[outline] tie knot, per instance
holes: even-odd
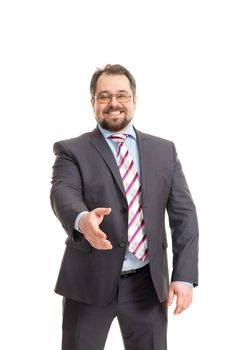
[[[118,143],[124,143],[128,135],[122,134],[114,134],[109,137],[113,142]]]

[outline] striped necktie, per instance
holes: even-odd
[[[144,261],[147,256],[148,252],[144,221],[141,200],[141,187],[137,170],[134,162],[128,151],[125,141],[128,135],[118,134],[114,134],[109,137],[112,141],[118,144],[117,160],[118,166],[122,179],[125,190],[128,206],[128,243],[129,251],[142,261]]]

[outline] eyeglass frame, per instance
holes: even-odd
[[[108,93],[105,94],[108,95],[110,98],[111,99],[107,102],[100,102],[98,99],[98,98],[101,93],[100,94],[96,96],[91,96],[97,101],[99,102],[97,103],[103,104],[107,104],[111,102],[113,97],[115,97],[119,103],[126,103],[130,101],[132,96],[133,95],[129,95],[126,97],[128,97],[127,101],[123,102],[119,101],[117,96],[123,94],[121,93],[114,94]]]

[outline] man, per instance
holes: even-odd
[[[51,196],[52,207],[67,233],[66,247],[55,291],[64,296],[63,333],[62,350],[99,350],[103,349],[112,320],[117,316],[126,350],[166,350],[167,309],[176,295],[176,307],[174,313],[179,314],[189,306],[192,300],[192,288],[198,284],[197,272],[198,256],[198,226],[195,208],[173,144],[169,141],[143,133],[135,129],[131,123],[136,105],[136,86],[134,78],[128,70],[120,65],[108,65],[93,74],[91,81],[91,101],[98,126],[92,131],[73,139],[57,142],[54,146],[56,160],[53,169]],[[170,286],[168,280],[167,256],[166,251],[167,245],[164,218],[167,209],[172,234],[173,266]]]

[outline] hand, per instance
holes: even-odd
[[[105,215],[109,215],[111,211],[111,208],[97,208],[82,216],[79,223],[79,227],[81,231],[84,235],[85,237],[92,246],[93,247],[97,249],[107,250],[108,249],[112,249],[112,245],[110,241],[107,240],[107,237],[105,233],[101,230],[99,228],[100,223],[103,221]]]
[[[192,301],[193,287],[182,283],[176,282],[172,282],[170,285],[168,294],[167,305],[170,306],[173,302],[175,294],[176,296],[176,307],[173,314],[177,315],[179,314],[189,307]]]

